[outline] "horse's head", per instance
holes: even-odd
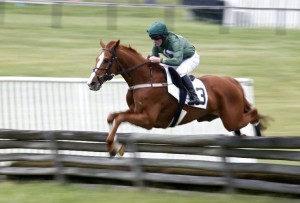
[[[120,40],[116,41],[112,41],[106,45],[104,44],[102,40],[100,42],[100,46],[102,47],[102,51],[98,57],[96,59],[96,64],[90,77],[87,83],[89,87],[90,90],[98,91],[101,87],[103,83],[107,81],[112,79],[117,71],[118,67],[117,66],[119,65],[117,60],[116,51],[116,50],[119,45]]]

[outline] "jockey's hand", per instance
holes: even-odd
[[[158,57],[153,56],[149,57],[149,60],[153,63],[160,63],[161,61],[162,60]]]

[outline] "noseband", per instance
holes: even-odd
[[[148,63],[150,64],[152,62],[148,61],[147,61],[141,64],[136,65],[132,67],[121,70],[119,62],[117,59],[116,52],[113,50],[105,48],[101,49],[104,51],[108,51],[112,56],[110,59],[109,63],[108,61],[108,66],[104,68],[93,68],[93,72],[96,74],[98,81],[102,84],[106,81],[107,81],[111,80],[114,76],[126,73],[133,71],[138,68],[143,66],[144,65]],[[117,63],[117,70],[119,70],[118,72],[114,73],[110,73],[110,71],[112,67],[114,61],[118,62]],[[104,70],[106,71],[104,75],[99,76],[95,73],[99,70]]]

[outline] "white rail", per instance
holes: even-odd
[[[79,78],[51,78],[29,77],[0,77],[0,128],[27,130],[69,130],[92,131],[107,131],[108,129],[106,118],[110,112],[126,110],[127,106],[125,98],[128,87],[124,80],[116,78],[109,82],[105,83],[100,91],[96,92],[89,90],[86,84],[87,79]],[[189,124],[166,129],[152,129],[150,133],[169,134],[232,134],[225,130],[219,119],[212,122],[205,122],[199,123],[195,121]],[[252,103],[254,103],[253,94],[253,80],[244,78],[238,79],[244,88],[247,98]],[[129,133],[127,132],[145,133],[147,130],[128,124],[122,124],[118,132]],[[244,133],[253,135],[253,130],[251,126],[244,128]]]

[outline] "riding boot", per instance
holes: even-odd
[[[187,90],[190,97],[190,101],[187,103],[190,105],[199,105],[201,102],[198,97],[191,81],[188,75],[184,75],[182,78],[182,81],[184,86]]]

